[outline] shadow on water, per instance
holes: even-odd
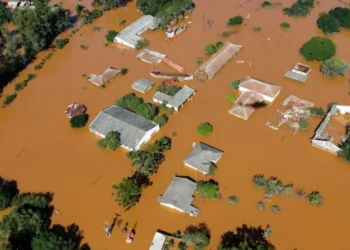
[[[74,242],[79,247],[84,237],[82,235],[83,232],[80,230],[79,226],[73,223],[65,228],[61,225],[53,225],[52,230],[52,231],[66,240],[70,240]],[[89,250],[90,248],[88,244],[84,244],[79,248],[82,250]]]

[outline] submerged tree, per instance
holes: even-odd
[[[347,73],[349,69],[349,64],[346,62],[340,59],[336,58],[330,58],[332,59],[328,59],[323,62],[322,62],[320,70],[323,74],[328,76],[330,77],[345,76]]]
[[[114,151],[120,146],[121,146],[120,135],[120,133],[115,131],[111,131],[106,134],[105,138],[104,138],[99,141],[98,140],[97,146],[101,148],[106,148],[106,147],[111,150]]]
[[[197,184],[197,186],[196,191],[202,195],[204,197],[210,199],[217,198],[219,193],[219,189],[218,185],[215,181],[211,180],[207,181],[199,181]]]
[[[190,226],[186,229],[181,238],[182,242],[186,243],[185,244],[190,246],[197,250],[199,250],[203,249],[210,244],[210,232],[208,228],[205,224],[201,224],[198,226]]]
[[[114,196],[115,194],[115,200],[118,204],[118,205],[124,207],[122,208],[128,209],[134,206],[138,201],[141,196],[141,194],[142,188],[137,184],[136,180],[135,180],[131,178],[124,178],[118,185],[114,185],[113,188],[115,191]]]
[[[335,55],[336,51],[336,47],[332,40],[329,39],[329,38],[317,36],[312,38],[308,41],[304,43],[300,50],[300,52],[304,57],[307,61],[324,61],[331,58]]]
[[[213,127],[210,123],[206,122],[202,123],[197,127],[197,134],[202,136],[205,135],[211,134],[213,131]]]

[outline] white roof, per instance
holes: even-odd
[[[153,238],[152,243],[149,249],[150,250],[162,250],[165,242],[166,240],[166,236],[158,232],[156,232]]]
[[[184,85],[174,96],[170,96],[166,94],[159,91],[157,91],[153,97],[154,100],[161,102],[165,102],[165,101],[172,107],[177,109],[178,108],[186,102],[195,92],[195,90],[191,88],[186,85]]]

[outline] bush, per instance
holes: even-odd
[[[3,179],[0,177],[0,211],[7,209],[11,204],[13,200],[19,192],[16,182],[12,181],[8,181]]]
[[[231,204],[237,204],[239,200],[236,196],[231,196],[229,197],[228,198],[228,202]]]
[[[313,205],[321,205],[323,203],[323,199],[322,195],[318,192],[317,191],[313,191],[309,196],[308,199],[309,197],[309,203]]]
[[[282,22],[280,25],[280,27],[287,29],[290,29],[291,27],[289,23],[287,22]]]
[[[240,25],[242,24],[244,20],[242,16],[239,15],[231,18],[230,18],[227,24],[227,26],[235,26]]]
[[[148,46],[149,45],[149,41],[145,39],[141,39],[137,41],[135,48],[138,50],[142,49],[143,48]]]
[[[324,117],[326,115],[326,111],[322,108],[317,108],[314,107],[309,109],[310,110],[310,114],[313,116]]]
[[[66,44],[68,44],[69,40],[68,39],[64,39],[58,38],[55,40],[55,44],[58,49],[63,49]]]
[[[168,137],[162,137],[158,139],[157,139],[153,145],[155,145],[157,149],[158,152],[163,152],[171,149],[171,139]]]
[[[98,143],[98,147],[102,148],[106,148],[106,147],[111,150],[114,151],[120,146],[121,146],[120,135],[120,133],[112,131],[109,131],[103,140],[102,138]]]
[[[26,86],[26,84],[22,83],[16,83],[14,88],[16,92],[17,90],[17,92],[23,90]]]
[[[255,32],[259,32],[263,29],[260,27],[254,27],[253,30]]]
[[[117,105],[124,108],[134,112],[136,112],[137,107],[144,102],[142,98],[138,98],[134,93],[130,93],[122,97],[117,99],[116,101],[116,105]]]
[[[256,206],[257,209],[260,210],[264,210],[265,208],[265,206],[263,202],[259,201]]]
[[[182,236],[182,241],[187,245],[191,246],[193,250],[194,249],[197,250],[201,250],[208,246],[210,242],[210,233],[206,225],[204,224],[200,224],[199,226],[195,227],[196,226],[191,226],[187,228]]]
[[[181,241],[178,243],[178,249],[181,250],[187,250],[187,246],[186,243],[185,243]]]
[[[201,65],[203,62],[203,58],[202,57],[198,57],[196,60],[197,65]]]
[[[340,27],[340,23],[338,19],[331,15],[327,14],[321,14],[317,20],[317,25],[325,34],[329,34],[339,32]]]
[[[252,178],[254,179],[252,180],[255,186],[255,187],[260,188],[265,188],[266,186],[266,181],[264,177],[264,175],[256,175]]]
[[[216,53],[217,51],[217,49],[215,45],[211,44],[207,44],[206,46],[205,44],[205,54],[208,56],[210,56]]]
[[[281,211],[278,205],[273,205],[271,208],[272,212],[276,214],[279,214]]]
[[[283,194],[288,195],[292,194],[293,190],[293,184],[289,184],[283,187]]]
[[[224,44],[220,41],[218,41],[215,45],[216,49],[220,49],[223,45]]]
[[[125,24],[126,20],[122,18],[119,18],[118,21],[118,25],[121,26]]]
[[[339,145],[340,151],[338,151],[338,156],[342,158],[348,162],[350,163],[350,141],[349,139]]]
[[[86,114],[83,114],[75,116],[70,119],[70,124],[72,128],[81,128],[85,126],[88,120],[88,115]]]
[[[218,197],[219,188],[217,184],[212,180],[208,181],[201,181],[197,182],[197,187],[196,191],[201,194],[204,198],[213,199]]]
[[[52,200],[52,194],[48,193],[23,193],[21,194],[16,196],[12,201],[12,205],[15,206],[20,207],[18,206],[28,205],[40,208],[44,208],[49,207],[50,204]]]
[[[283,9],[283,13],[289,16],[299,17],[308,15],[311,7],[312,9],[314,6],[314,0],[299,0],[289,8],[285,8]]]
[[[85,7],[82,5],[77,4],[74,9],[75,9],[76,12],[79,17],[80,15],[84,9]]]
[[[164,126],[167,122],[168,121],[168,117],[165,115],[157,115],[153,118],[153,122],[155,122],[155,123],[160,125],[160,127]]]
[[[201,123],[197,128],[197,134],[202,136],[205,135],[211,134],[213,131],[213,127],[210,123],[206,122],[205,123]]]
[[[7,95],[5,96],[5,100],[3,101],[3,105],[6,106],[10,105],[16,98],[17,97],[17,93],[13,93],[9,95]]]
[[[272,3],[268,1],[264,1],[261,5],[262,8],[268,8],[273,7],[273,3]]]
[[[328,59],[322,62],[320,69],[321,72],[325,75],[330,77],[345,76],[347,73],[349,69],[349,64],[346,62],[340,59],[336,58],[331,58],[333,59]]]
[[[165,107],[165,111],[166,115],[172,115],[175,111],[173,108]]]
[[[103,12],[101,10],[97,9],[93,9],[90,13],[90,15],[92,19],[96,19],[102,16],[103,14]]]
[[[350,9],[348,8],[337,7],[329,11],[329,15],[330,15],[338,19],[339,23],[339,24],[341,28],[350,29]]]
[[[141,116],[149,120],[151,120],[156,116],[158,112],[158,108],[154,105],[149,103],[140,103],[136,108],[136,113]]]
[[[232,82],[230,86],[230,90],[234,91],[238,89],[239,89],[239,87],[240,81],[238,80],[236,80]]]
[[[225,99],[230,102],[232,102],[232,103],[236,101],[236,98],[233,94],[229,94],[225,96]]]
[[[121,70],[119,74],[122,76],[127,74],[129,71],[127,68],[121,68]]]
[[[331,58],[335,55],[336,51],[336,47],[332,40],[328,38],[316,36],[316,37],[311,38],[308,42],[304,43],[300,50],[300,52],[304,57],[307,61],[324,61]]]
[[[113,30],[109,30],[105,37],[106,41],[109,42],[113,42],[114,38],[118,35],[118,32]]]
[[[308,122],[304,119],[300,119],[298,123],[299,125],[300,130],[305,131],[307,130],[309,126]]]

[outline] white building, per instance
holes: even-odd
[[[134,150],[139,150],[144,144],[148,142],[155,133],[160,129],[159,125],[140,116],[133,112],[118,106],[113,105],[101,111],[89,126],[90,132],[104,139],[108,132],[114,131],[120,133],[121,146],[126,149],[131,151]]]
[[[186,85],[184,85],[174,96],[170,96],[166,94],[159,91],[157,91],[153,97],[153,102],[160,104],[164,103],[165,102],[167,107],[172,108],[176,111],[180,110],[178,109],[182,107],[183,107],[184,103],[190,99],[195,93],[195,90],[191,88]]]
[[[164,245],[166,241],[166,236],[163,234],[159,232],[156,232],[153,238],[152,243],[149,249],[150,250],[162,250]]]
[[[142,34],[148,29],[153,30],[157,29],[159,24],[158,19],[152,16],[148,15],[144,15],[135,21],[118,33],[118,35],[114,38],[114,42],[133,48],[136,48],[136,45],[138,41],[144,39],[138,35]]]

